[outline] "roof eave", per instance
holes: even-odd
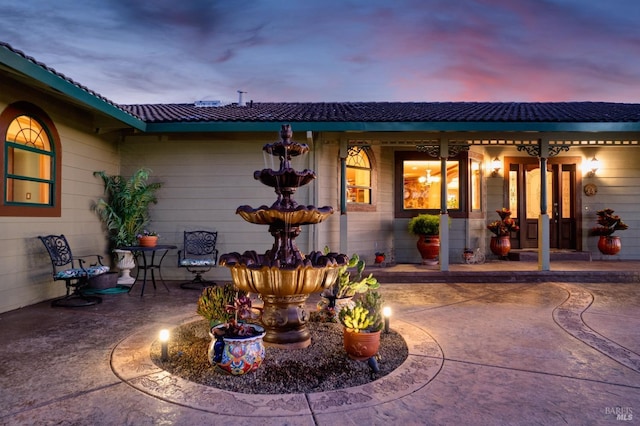
[[[80,103],[86,105],[87,107],[101,112],[136,129],[144,131],[147,124],[94,94],[88,92],[37,64],[17,54],[9,49],[5,46],[0,46],[0,63],[28,77],[38,81],[56,91],[75,100]]]
[[[150,133],[184,133],[207,132],[270,132],[281,123],[293,124],[298,130],[315,131],[348,132],[414,132],[418,131],[461,132],[596,132],[640,132],[640,122],[634,122],[325,122],[285,120],[281,121],[223,121],[193,122],[147,123],[145,132]]]

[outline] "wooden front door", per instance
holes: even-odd
[[[572,157],[549,159],[547,167],[547,202],[546,211],[549,216],[550,224],[550,248],[559,249],[578,249],[578,217],[579,213],[577,193],[577,164],[579,160]],[[506,182],[508,200],[507,204],[511,210],[513,218],[518,220],[520,231],[516,237],[512,237],[512,248],[538,248],[538,220],[541,208],[541,184],[539,160],[533,157],[514,157],[507,160],[509,173],[505,178]]]

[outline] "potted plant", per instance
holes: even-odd
[[[610,209],[605,209],[596,212],[598,217],[597,221],[598,225],[590,230],[590,235],[600,237],[598,243],[598,248],[604,255],[616,255],[621,249],[621,242],[619,237],[612,235],[615,231],[628,229],[628,225],[624,223],[618,215],[614,215],[614,210]]]
[[[440,222],[440,217],[436,215],[426,214],[419,214],[411,219],[408,224],[408,231],[412,234],[418,236],[417,248],[421,255],[423,264],[436,264],[440,248],[439,228]]]
[[[510,210],[506,208],[501,209],[496,211],[500,217],[500,220],[493,221],[486,227],[495,235],[491,237],[490,248],[493,253],[504,258],[507,256],[511,248],[510,237],[511,233],[519,231],[519,227],[514,219],[512,219]]]
[[[382,315],[382,297],[376,290],[370,290],[359,295],[354,306],[346,307],[340,311],[338,318],[340,322],[344,327],[344,344],[345,350],[350,358],[361,361],[366,360],[374,356],[378,352],[380,341],[380,332],[385,324]]]
[[[145,226],[149,221],[149,205],[157,203],[156,192],[161,188],[162,184],[157,182],[149,183],[150,170],[142,169],[137,170],[129,179],[119,175],[109,175],[102,171],[95,171],[93,175],[103,180],[105,197],[99,199],[93,207],[102,220],[107,230],[111,248],[116,255],[121,276],[118,280],[118,284],[132,284],[136,280],[130,276],[129,272],[135,265],[134,258],[131,252],[126,250],[120,250],[119,247],[132,246],[137,244],[137,237],[143,230]]]
[[[333,285],[322,292],[320,301],[318,304],[318,310],[328,310],[336,317],[342,308],[350,304],[353,297],[357,294],[366,292],[372,290],[378,289],[380,285],[378,281],[371,273],[367,276],[362,276],[366,265],[364,260],[359,258],[358,254],[353,254],[349,260],[339,268],[338,277]],[[329,248],[325,248],[326,254]]]
[[[196,312],[208,321],[212,340],[208,350],[208,357],[211,364],[232,375],[241,375],[257,369],[261,364],[265,355],[263,340],[265,332],[263,327],[258,324],[249,322],[257,317],[246,292],[238,289],[231,283],[224,284],[226,285],[206,287],[198,299]]]
[[[380,265],[384,263],[385,261],[385,253],[383,252],[375,252],[375,254],[374,263]]]
[[[157,245],[157,241],[160,236],[157,232],[144,229],[143,232],[137,235],[138,245],[144,247],[154,247]]]

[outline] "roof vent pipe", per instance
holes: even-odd
[[[239,95],[238,106],[244,107],[245,105],[245,103],[243,99],[243,94],[248,92],[238,90],[237,91]]]

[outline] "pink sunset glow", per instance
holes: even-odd
[[[117,103],[163,103],[208,100],[237,101],[237,90],[247,91],[245,98],[258,102],[405,101],[585,101],[640,102],[640,37],[635,29],[640,12],[640,2],[625,0],[606,2],[596,0],[402,0],[391,2],[384,0],[357,1],[339,0],[258,0],[244,3],[230,2],[156,0],[91,2],[33,0],[4,7],[6,16],[0,40],[7,43]]]

